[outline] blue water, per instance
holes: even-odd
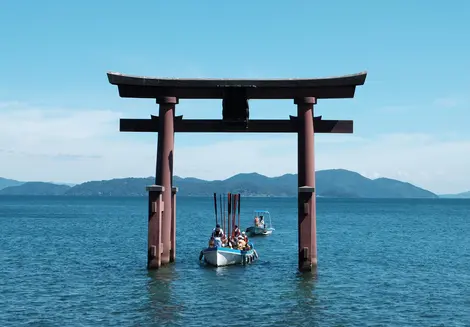
[[[210,198],[177,198],[177,263],[156,272],[146,271],[147,223],[145,198],[105,199],[94,198],[0,197],[0,326],[245,326],[470,326],[470,200],[342,200],[318,199],[317,219],[319,267],[316,275],[301,275],[296,272],[296,199],[242,199],[242,228],[252,221],[251,210],[267,208],[271,213],[276,231],[268,238],[252,238],[260,256],[259,261],[247,267],[212,268],[199,264],[198,256],[214,225],[213,205]]]

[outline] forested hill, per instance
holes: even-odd
[[[317,196],[341,198],[438,198],[436,194],[408,183],[386,178],[370,179],[351,171],[340,169],[316,171],[316,188]],[[215,192],[219,193],[230,192],[240,193],[244,196],[283,196],[288,197],[297,195],[297,174],[288,174],[277,177],[268,177],[255,173],[241,173],[224,180],[208,181],[195,178],[186,178],[174,177],[174,186],[179,188],[178,196],[210,196]],[[85,182],[74,186],[60,185],[51,183],[35,182],[21,182],[9,180],[12,185],[0,189],[0,195],[56,195],[79,196],[146,196],[145,186],[154,184],[154,178],[148,178],[127,178]]]

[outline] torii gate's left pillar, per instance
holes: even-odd
[[[297,119],[298,125],[298,209],[298,235],[299,257],[299,271],[311,271],[316,269],[317,265],[316,223],[316,205],[315,184],[314,133],[313,108],[317,98],[311,97],[295,99],[298,115]]]
[[[162,232],[162,218],[164,207],[162,198],[165,188],[160,185],[150,185],[146,187],[148,194],[148,254],[147,269],[158,269],[162,266],[161,258],[163,253]],[[176,195],[178,188],[174,187],[172,190],[171,215],[171,239],[170,262],[174,262],[176,257]]]
[[[163,208],[162,193],[166,190],[161,185],[150,185],[145,188],[149,194],[148,203],[148,254],[147,269],[157,269],[161,267],[162,243],[162,214]]]
[[[162,97],[157,99],[159,106],[159,120],[158,143],[157,153],[156,176],[155,184],[163,187],[162,196],[163,207],[161,229],[161,239],[162,245],[161,264],[163,265],[175,260],[172,249],[175,244],[172,233],[174,229],[172,208],[176,206],[173,201],[172,193],[173,189],[172,185],[173,173],[174,135],[174,126],[175,108],[178,103],[178,99],[174,97]]]

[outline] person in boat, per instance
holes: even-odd
[[[230,248],[232,248],[232,243],[229,238],[225,237],[227,236],[225,234],[222,238],[222,246]]]
[[[242,235],[246,244],[247,249],[249,250],[250,248],[249,241],[248,237],[245,232],[242,232]]]
[[[232,244],[231,240],[227,239],[226,243],[226,247],[230,248],[231,250],[233,248],[233,244]]]
[[[240,250],[244,250],[246,246],[246,243],[242,235],[240,235],[238,239],[238,249]]]
[[[261,216],[260,217],[259,225],[264,227],[265,229],[265,225],[264,218],[265,217]]]
[[[209,248],[215,247],[215,241],[214,237],[211,237],[209,241]]]
[[[241,236],[245,242],[247,245],[248,243],[248,238],[245,232],[243,231],[241,234]]]
[[[231,237],[228,237],[227,240],[227,247],[232,248],[236,248],[236,242],[233,241],[235,240]]]
[[[237,225],[236,224],[234,230],[234,234],[233,236],[237,238],[240,234],[240,231]]]
[[[254,224],[257,228],[259,223],[259,218],[256,216],[255,216],[254,220]]]
[[[214,244],[215,242],[214,246],[217,247],[222,247],[223,245],[222,246],[222,241],[221,237],[214,237]]]
[[[224,235],[224,233],[220,226],[220,224],[216,224],[216,226],[213,230],[212,235],[212,237],[218,237],[222,238]]]

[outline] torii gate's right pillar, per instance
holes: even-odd
[[[316,102],[316,98],[310,97],[297,98],[293,101],[297,106],[298,140],[298,252],[299,271],[310,271],[316,268],[317,264],[316,223],[316,207],[315,184],[314,145],[314,136],[313,107]]]

